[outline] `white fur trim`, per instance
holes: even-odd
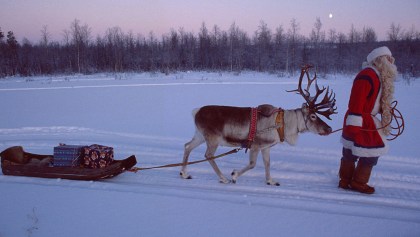
[[[385,146],[381,148],[371,148],[371,149],[355,146],[353,142],[345,139],[342,136],[341,138],[341,144],[342,142],[344,148],[349,149],[351,149],[354,156],[363,157],[378,157],[388,153],[389,148],[386,142],[385,145]]]
[[[362,116],[354,115],[348,115],[346,121],[346,125],[362,127],[363,121],[363,120]]]
[[[392,54],[388,47],[384,46],[377,48],[373,50],[368,54],[367,58],[367,62],[370,63],[375,59],[380,56],[382,56],[387,55],[392,56]]]

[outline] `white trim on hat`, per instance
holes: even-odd
[[[375,59],[380,56],[389,55],[387,56],[392,56],[392,54],[388,47],[384,46],[377,48],[373,50],[368,54],[367,58],[367,62],[370,63]]]

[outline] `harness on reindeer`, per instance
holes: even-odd
[[[258,132],[259,133],[276,128],[279,136],[280,142],[284,142],[285,138],[284,131],[284,110],[281,108],[275,110],[269,111],[263,111],[261,110],[261,106],[257,107],[251,108],[250,122],[249,131],[247,142],[247,143],[242,145],[242,148],[246,148],[245,153],[247,153],[247,151],[251,146],[255,139],[255,137],[257,133],[257,129],[258,115],[259,113],[263,115],[264,116],[268,117],[277,112],[278,113],[275,120],[275,126],[273,127],[267,128]]]

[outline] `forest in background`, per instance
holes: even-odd
[[[62,42],[52,41],[46,25],[40,31],[41,40],[37,43],[32,43],[25,37],[20,44],[11,30],[6,33],[0,28],[0,78],[17,75],[24,76],[63,74],[89,74],[103,72],[160,72],[169,73],[177,71],[199,70],[212,71],[228,71],[239,72],[247,70],[276,73],[280,75],[294,75],[303,63],[314,64],[320,76],[332,73],[356,73],[368,54],[373,48],[385,45],[391,49],[399,71],[406,77],[420,77],[420,33],[413,28],[403,30],[400,25],[392,23],[389,28],[386,41],[379,41],[374,28],[368,27],[358,30],[352,25],[350,32],[344,33],[334,29],[325,31],[318,17],[309,36],[305,36],[299,33],[299,24],[295,19],[291,20],[287,29],[281,25],[273,30],[262,20],[254,34],[250,35],[233,22],[227,32],[215,25],[209,29],[203,21],[199,33],[187,32],[182,28],[178,30],[171,29],[170,32],[158,37],[151,31],[147,36],[122,31],[120,27],[109,28],[103,36],[92,37],[90,27],[76,19],[63,32]]]

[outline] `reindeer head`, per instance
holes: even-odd
[[[301,74],[299,80],[298,88],[287,92],[295,92],[301,95],[305,99],[306,103],[303,104],[302,108],[302,112],[304,116],[307,129],[312,132],[317,133],[321,135],[328,135],[332,131],[331,127],[327,125],[324,121],[319,118],[318,115],[322,115],[331,121],[330,115],[336,114],[336,110],[335,103],[336,102],[335,95],[332,90],[330,91],[329,87],[320,89],[317,84],[316,79],[316,71],[312,80],[309,75],[309,69],[313,67],[312,65],[304,65],[301,69]],[[306,89],[302,89],[302,81],[305,74],[306,74],[308,83]],[[310,96],[310,87],[315,81],[315,88],[316,92],[315,96]],[[316,102],[318,98],[325,90],[326,92],[322,100],[318,103]]]

